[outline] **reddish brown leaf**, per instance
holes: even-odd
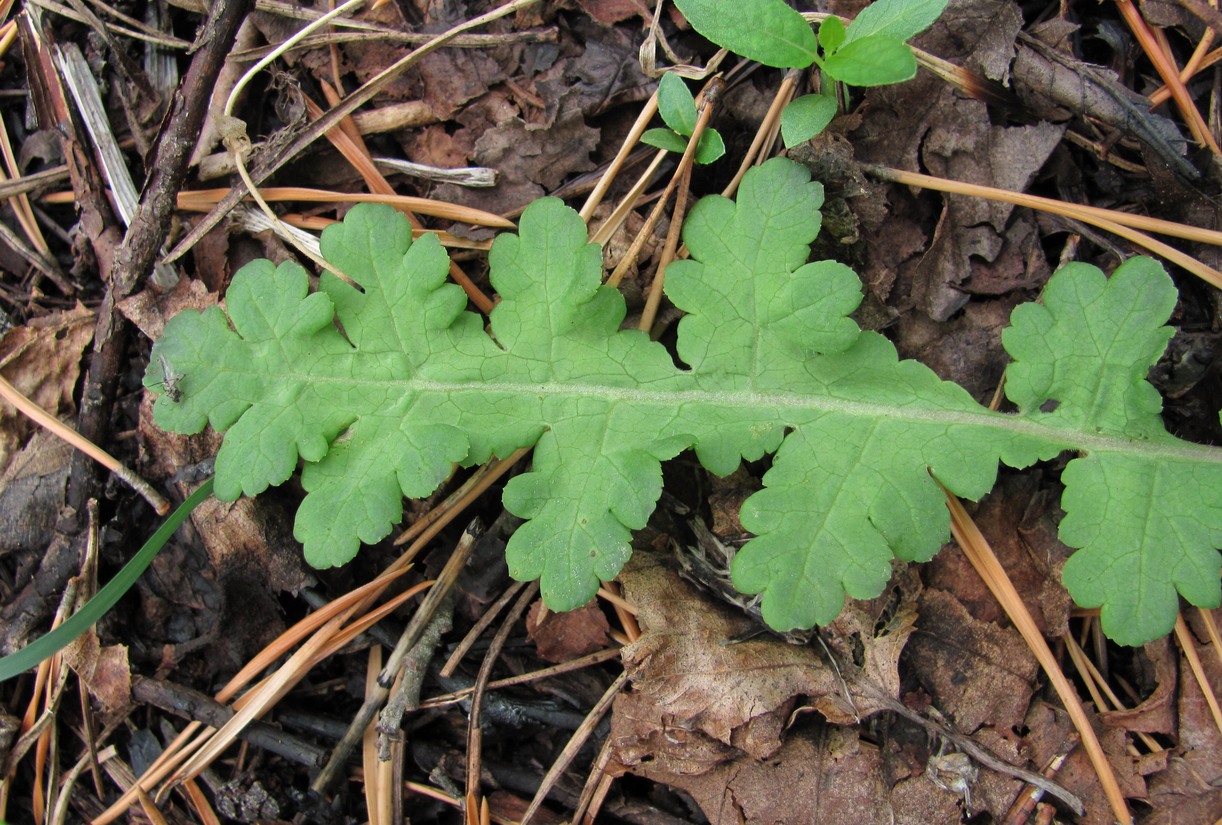
[[[610,641],[609,635],[610,628],[605,615],[596,603],[592,602],[577,610],[564,613],[548,612],[540,619],[545,610],[542,600],[534,602],[528,614],[526,623],[528,634],[536,643],[539,656],[546,661],[558,663],[568,661],[606,647]]]

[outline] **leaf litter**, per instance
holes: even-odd
[[[951,821],[983,809],[1000,822],[1021,783],[984,769],[964,795],[938,742],[869,700],[861,679],[975,740],[1006,760],[1038,770],[1067,747],[1073,733],[999,613],[948,550],[921,572],[904,574],[879,601],[857,604],[805,648],[763,635],[743,606],[729,606],[678,578],[668,545],[696,543],[679,520],[653,550],[641,546],[622,580],[645,634],[624,652],[634,685],[616,700],[610,727],[613,768],[686,790],[690,798],[654,788],[644,807],[633,784],[616,785],[602,813],[644,823],[704,817],[711,821]],[[443,198],[508,213],[609,158],[649,85],[636,70],[635,49],[650,11],[629,3],[584,3],[598,24],[576,11],[550,9],[527,25],[557,26],[557,44],[445,54],[387,97],[429,99],[441,124],[394,135],[385,147],[436,165],[496,165],[503,183],[494,194],[446,187]],[[1004,365],[996,321],[1042,285],[1066,232],[1019,211],[872,184],[868,193],[845,200],[865,231],[845,252],[866,260],[862,274],[906,354],[930,353],[929,364],[986,402]],[[102,628],[103,635],[134,646],[133,668],[208,688],[237,669],[269,633],[306,609],[294,594],[318,587],[333,596],[368,579],[381,561],[363,558],[338,572],[305,572],[284,518],[296,495],[290,488],[272,501],[243,499],[197,514],[195,534],[166,552],[165,569],[234,585],[206,622],[196,622],[191,583],[177,583],[168,609],[152,589],[140,595],[145,622],[129,609]],[[913,84],[864,93],[856,128],[844,132],[858,158],[996,185],[1056,189],[1048,172],[1062,155],[1087,172],[1078,185],[1102,204],[1151,204],[1154,187],[1123,185],[1117,168],[1057,139],[1084,106],[1063,94],[1053,123],[1021,124],[949,92],[923,72]],[[1208,707],[1176,646],[1154,642],[1125,654],[1096,652],[1134,692],[1124,701],[1138,710],[1102,713],[1103,742],[1143,823],[1222,816],[1215,779],[1219,738]],[[1007,476],[976,513],[1048,635],[1066,632],[1069,604],[1058,575],[1067,550],[1055,538],[1058,465],[1038,479]],[[1024,22],[1012,3],[956,4],[919,45],[1001,82],[1034,50],[1015,41]],[[150,476],[181,479],[216,451],[212,436],[172,437],[148,424],[148,404],[137,404],[133,369],[113,414],[127,432],[137,431]],[[346,723],[354,699],[346,686],[363,667],[352,652],[289,695],[284,712]],[[486,759],[547,766],[559,731],[545,722],[522,728],[489,728]],[[224,228],[194,263],[214,288],[267,246]],[[276,799],[281,816],[300,804],[307,771],[275,759],[241,769]],[[1086,822],[1110,821],[1090,765],[1073,751],[1057,779],[1087,802]],[[552,700],[587,709],[615,671],[608,670],[586,681],[562,675],[546,689]],[[111,531],[137,541],[151,530],[149,519],[113,489],[104,495]],[[393,61],[387,50],[340,45],[341,68],[356,83]],[[1189,290],[1173,322],[1195,335],[1213,335],[1213,303]],[[63,348],[64,365],[26,364],[22,377],[76,386],[80,349]],[[1217,215],[1151,163],[1162,200],[1183,212],[1193,203],[1207,224]],[[417,722],[452,754],[462,754],[460,717],[443,715]],[[4,603],[28,581],[35,545],[5,559]],[[705,494],[698,476],[666,490],[687,500],[699,518],[726,509]],[[1207,627],[1189,614],[1192,637],[1215,687],[1220,678]],[[407,778],[446,787],[445,762],[418,754]],[[505,655],[509,671],[531,668],[543,645],[531,641]],[[442,805],[411,796],[405,806],[415,820],[446,820]],[[32,772],[22,767],[8,799],[10,819],[23,807]],[[316,79],[333,79],[326,48],[303,62]],[[913,112],[912,100],[928,101],[922,121],[886,124],[887,112]],[[359,186],[359,178],[341,163],[326,159],[336,185]],[[395,27],[409,23],[393,4],[366,18]],[[1173,402],[1188,407],[1216,386],[1206,378]],[[454,7],[437,21],[421,14],[425,29],[477,12]],[[32,298],[4,309],[19,319],[44,307]],[[1088,238],[1082,246],[1110,271],[1109,250]],[[532,794],[501,772],[499,796]],[[667,36],[682,49],[700,47],[692,34],[674,29]],[[906,143],[900,154],[870,142],[873,133]],[[780,662],[780,681],[753,676],[768,661]],[[1159,752],[1133,738],[1139,729],[1161,735]],[[148,643],[179,638],[187,647],[170,655]],[[765,95],[777,79],[757,75],[747,81]],[[216,804],[232,819],[244,816],[220,794]],[[132,345],[134,365],[149,356],[144,342]],[[536,693],[512,697],[538,713]],[[1117,151],[1143,162],[1141,151],[1121,142]],[[1199,23],[1179,20],[1180,30],[1198,38]],[[625,81],[608,82],[608,67],[623,68]],[[838,3],[833,10],[852,15],[861,3]],[[580,786],[556,793],[574,804]],[[18,711],[16,692],[8,692],[5,710]],[[1117,79],[1146,92],[1135,75]],[[463,781],[453,759],[449,781]],[[984,356],[953,354],[980,347]]]

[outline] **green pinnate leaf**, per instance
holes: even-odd
[[[676,455],[683,442],[663,439],[653,444],[640,427],[652,427],[648,432],[660,431],[673,416],[661,410],[643,411],[612,403],[583,405],[583,411],[545,433],[538,443],[532,471],[514,478],[505,488],[504,501],[507,510],[529,521],[512,536],[505,553],[511,575],[522,580],[541,578],[541,592],[548,605],[559,610],[575,609],[589,601],[601,580],[613,580],[630,555],[632,531],[643,528],[661,493],[661,460]]]
[[[812,64],[817,56],[818,44],[810,26],[801,15],[782,0],[754,0],[750,3],[727,3],[722,0],[676,0],[676,6],[696,31],[715,44],[757,62],[774,67],[804,67]]]
[[[1217,608],[1221,603],[1218,548],[1222,543],[1222,467],[1199,456],[1181,455],[1178,460],[1120,451],[1101,451],[1072,461],[1061,475],[1066,487],[1061,503],[1067,513],[1059,528],[1061,540],[1078,549],[1064,565],[1063,580],[1077,603],[1085,607],[1101,607],[1102,625],[1108,636],[1121,644],[1138,645],[1171,631],[1180,607],[1177,592],[1197,607]]]
[[[228,294],[232,305],[227,318],[219,308],[178,314],[167,325],[167,332],[152,354],[152,371],[145,382],[164,384],[163,365],[180,375],[181,404],[164,395],[154,406],[154,417],[160,426],[187,432],[200,429],[206,418],[217,430],[227,430],[224,446],[216,459],[220,473],[216,494],[228,498],[256,494],[289,478],[300,456],[308,460],[322,459],[328,444],[348,422],[346,416],[331,407],[317,383],[319,376],[330,377],[350,348],[333,326],[334,308],[325,294],[308,294],[307,272],[291,262],[277,267],[262,259],[245,267],[235,277]]]
[[[843,351],[854,342],[861,330],[848,316],[861,301],[861,284],[850,268],[829,260],[805,265],[810,243],[819,231],[823,189],[803,167],[777,159],[764,164],[742,183],[737,202],[717,196],[704,198],[691,210],[683,235],[693,259],[672,264],[667,273],[666,293],[678,307],[690,313],[679,324],[678,353],[701,383],[757,387],[786,387],[796,372],[806,372],[802,359],[810,353]]]
[[[1098,443],[1083,443],[1085,455],[1070,462],[1063,473],[1065,517],[1060,526],[1061,540],[1078,550],[1064,567],[1063,581],[1079,605],[1102,608],[1103,627],[1110,637],[1125,644],[1138,644],[1170,631],[1178,609],[1177,591],[1198,607],[1219,605],[1218,548],[1222,543],[1222,469],[1214,456],[1178,441],[1167,433],[1160,418],[1161,398],[1147,379],[1149,368],[1159,359],[1173,331],[1166,323],[1178,298],[1172,282],[1160,265],[1148,258],[1132,258],[1107,277],[1097,267],[1074,263],[1063,268],[1046,287],[1041,303],[1016,307],[1002,341],[1014,360],[1007,370],[1006,392],[1024,418],[1069,432],[1102,437]]]
[[[1201,606],[1217,605],[1222,488],[1221,452],[1177,441],[1161,427],[1158,397],[1144,376],[1164,345],[1175,292],[1157,264],[1134,259],[1108,279],[1091,267],[1068,267],[1048,282],[1043,305],[1019,308],[1003,341],[1014,357],[1008,388],[1018,414],[992,413],[915,361],[901,361],[885,337],[859,330],[849,317],[861,298],[858,280],[841,263],[807,261],[823,191],[798,165],[776,158],[747,173],[736,200],[708,197],[693,207],[683,233],[693,257],[667,268],[666,292],[686,314],[677,331],[678,367],[665,347],[637,331],[622,331],[624,300],[601,282],[601,258],[578,215],[555,199],[536,202],[524,213],[519,233],[498,238],[490,255],[491,281],[501,296],[486,333],[482,318],[463,309],[463,294],[445,280],[447,262],[432,238],[412,242],[403,217],[388,207],[358,207],[323,236],[323,253],[360,288],[326,274],[313,295],[300,267],[258,262],[235,276],[225,311],[185,312],[171,320],[153,352],[145,384],[160,393],[154,411],[160,425],[191,433],[208,424],[227,431],[217,463],[216,490],[229,499],[283,480],[301,459],[306,494],[294,528],[312,564],[337,564],[386,535],[402,514],[402,497],[428,495],[457,463],[473,464],[535,444],[533,467],[506,485],[504,505],[527,521],[510,540],[506,555],[513,576],[540,579],[547,603],[561,609],[583,604],[627,559],[631,532],[645,524],[661,490],[660,462],[689,447],[716,473],[776,451],[764,488],[744,504],[742,519],[758,535],[742,548],[731,571],[740,589],[761,595],[763,614],[779,630],[831,621],[846,598],[877,595],[894,561],[930,559],[948,534],[941,487],[973,499],[991,488],[999,461],[1018,468],[1069,450],[1078,454],[1066,468],[1062,538],[1079,550],[1065,567],[1065,581],[1080,603],[1102,607],[1104,628],[1116,639],[1133,644],[1162,634],[1173,620],[1178,593]]]
[[[1156,390],[1146,379],[1150,367],[1159,359],[1173,330],[1164,325],[1178,298],[1174,286],[1160,265],[1148,258],[1133,258],[1120,267],[1109,280],[1097,267],[1075,262],[1063,268],[1045,290],[1041,303],[1023,304],[1012,313],[1011,327],[1003,333],[1003,343],[1015,361],[1007,369],[1006,394],[1025,414],[1036,415],[1043,405],[1056,405],[1045,419],[1074,429],[1148,437],[1165,432],[1159,415],[1163,404]]]
[[[526,429],[543,427],[531,471],[512,480],[505,490],[505,507],[529,522],[513,535],[505,552],[513,576],[525,579],[540,578],[544,598],[559,610],[579,607],[592,597],[600,580],[613,578],[630,554],[631,530],[642,528],[661,491],[660,459],[673,456],[685,445],[648,424],[652,418],[668,422],[674,415],[631,400],[630,388],[673,382],[677,374],[667,352],[641,332],[618,330],[626,311],[620,292],[602,284],[602,250],[587,242],[585,223],[560,201],[544,199],[533,204],[523,216],[519,234],[498,237],[489,256],[493,283],[502,298],[491,317],[491,329],[511,360],[499,406],[503,417]],[[568,391],[573,385],[591,387],[585,391]]]

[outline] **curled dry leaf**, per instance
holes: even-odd
[[[86,686],[90,694],[109,712],[116,712],[128,706],[131,700],[131,676],[127,645],[102,645],[92,628],[80,636],[63,650],[64,659]]]

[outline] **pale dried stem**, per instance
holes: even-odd
[[[605,771],[613,750],[614,739],[608,736],[604,741],[599,753],[592,765],[581,795],[570,820],[574,823],[581,822],[585,825],[594,825],[597,815],[615,777]]]
[[[251,67],[234,85],[226,101],[223,111],[225,115],[232,116],[234,106],[243,89],[256,75],[291,48],[302,39],[334,19],[364,4],[365,0],[348,0],[345,3],[318,17],[275,48]]]
[[[1211,645],[1219,662],[1222,663],[1222,638],[1220,638],[1219,632],[1211,611],[1204,608],[1197,608],[1198,613],[1210,639]]]
[[[612,183],[623,167],[626,161],[658,109],[656,89],[644,106],[606,171],[580,210],[581,219],[588,224]]]
[[[520,685],[602,663],[618,657],[620,653],[619,648],[610,648],[549,667],[515,676],[489,682],[487,689],[493,690]],[[455,704],[464,700],[474,691],[474,686],[421,701],[420,709],[432,709]]]
[[[1182,69],[1179,75],[1181,82],[1185,83],[1199,71],[1206,58],[1216,36],[1212,29],[1207,28],[1193,53]]]
[[[439,674],[444,678],[449,678],[466,654],[484,632],[524,585],[524,582],[513,582],[493,604],[489,606],[456,647],[441,669]]]
[[[329,271],[348,284],[354,286],[358,285],[355,280],[328,262],[318,253],[297,239],[294,233],[285,229],[280,229],[283,223],[264,198],[250,176],[246,168],[242,152],[235,148],[230,148],[236,170],[246,187],[249,194],[274,227],[278,228],[277,235],[295,248],[298,252],[311,261],[322,270]]]
[[[1116,777],[1081,703],[1014,586],[983,535],[955,495],[945,492],[951,515],[952,535],[1022,636],[1049,678],[1082,739],[1082,744],[1101,784],[1114,816],[1119,822],[1131,825],[1132,820]]]
[[[382,764],[377,757],[377,730],[371,725],[363,732],[362,743],[363,791],[369,825],[390,825],[389,799]],[[367,660],[364,697],[366,702],[377,689],[377,675],[382,666],[381,645],[371,645],[367,653]]]
[[[11,198],[14,213],[26,236],[35,250],[46,258],[50,255],[49,248],[33,213],[32,207],[26,194],[22,193]],[[0,172],[0,182],[20,177],[20,170],[13,152],[5,121],[0,118],[0,152],[2,152],[7,174]],[[10,21],[9,31],[0,42],[0,55],[16,34],[15,21]]]
[[[190,49],[193,44],[188,41],[171,37],[164,32],[141,20],[127,15],[99,0],[86,0],[90,5],[141,32],[149,37],[174,43],[173,47],[181,49]]]
[[[311,35],[294,44],[291,51],[307,50],[335,44],[340,45],[352,43],[400,43],[407,46],[417,46],[428,42],[435,35],[361,26],[361,31],[336,31]],[[553,28],[495,34],[472,34],[456,37],[449,44],[452,48],[488,49],[500,46],[528,43],[553,43],[557,41],[557,31]],[[275,48],[273,45],[235,50],[230,56],[235,61],[256,60],[266,55]],[[349,25],[361,22],[350,19],[337,19],[330,22],[332,26]]]
[[[605,245],[621,227],[635,208],[644,192],[669,152],[659,149],[648,166],[607,218],[590,236],[591,243]]]
[[[329,129],[325,136],[361,175],[372,192],[385,196],[395,196],[395,191],[376,166],[350,115],[344,115],[335,128]],[[493,301],[474,284],[457,263],[451,259],[449,263],[449,271],[452,278],[464,291],[480,311],[489,314],[494,305]],[[311,119],[316,121],[324,116],[322,110],[307,97],[306,102]],[[419,229],[423,226],[417,216],[410,211],[404,212],[413,229]],[[350,135],[353,130],[357,133],[355,139]]]
[[[1071,660],[1079,671],[1092,701],[1100,712],[1107,710],[1112,706],[1105,699],[1101,689],[1103,681],[1101,677],[1095,678],[1097,673],[1079,644],[1070,634],[1066,633],[1061,638],[1069,653]]]
[[[394,194],[349,193],[298,187],[271,187],[260,189],[261,196],[268,202],[345,203],[382,203],[419,213],[471,224],[510,229],[516,228],[514,223],[496,214],[470,207],[418,197]],[[178,208],[191,211],[206,211],[227,193],[228,189],[187,190],[179,194]]]
[[[650,332],[654,326],[662,296],[666,269],[676,256],[681,236],[682,225],[685,217],[691,177],[691,164],[682,167],[675,199],[675,204],[655,275],[648,292],[638,325],[641,331]],[[691,141],[697,142],[708,119],[709,110],[705,109],[698,120]]]
[[[1214,50],[1203,56],[1201,60],[1195,65],[1193,74],[1216,64],[1222,60],[1222,48]],[[1150,94],[1148,98],[1152,107],[1158,106],[1170,99],[1173,92],[1165,85]],[[1187,71],[1187,67],[1180,75],[1186,83],[1193,75],[1184,76]]]
[[[68,820],[69,809],[74,787],[81,773],[88,767],[96,767],[115,757],[117,752],[112,744],[96,754],[96,763],[91,759],[92,755],[87,752],[81,756],[73,766],[67,771],[61,784],[62,792],[53,811],[49,820],[50,825],[64,825]]]
[[[377,680],[379,688],[365,700],[343,736],[333,749],[327,762],[311,782],[311,789],[317,793],[325,793],[337,779],[351,752],[390,695],[390,688],[398,674],[405,658],[424,633],[441,603],[449,594],[473,549],[479,528],[478,522],[474,522],[464,532],[433,587],[429,591],[398,640]],[[405,556],[422,546],[431,537],[427,531]]]
[[[1212,245],[1222,245],[1222,232],[1126,212],[1081,204],[1074,204],[1054,199],[998,188],[964,182],[870,164],[861,164],[860,169],[884,180],[950,193],[1001,201],[1069,217],[1087,223],[1102,219],[1127,227]]]
[[[519,461],[529,453],[532,448],[519,448],[507,458],[485,463],[453,493],[440,504],[409,527],[392,543],[396,546],[400,546],[415,538],[413,549],[432,536],[459,514]],[[414,551],[410,549],[404,555],[412,555]]]
[[[597,595],[616,607],[625,610],[634,616],[639,612],[637,608],[617,593],[609,589],[604,585],[597,590]]]
[[[186,41],[163,34],[152,35],[140,30],[104,21],[97,21],[107,34],[120,35],[170,49],[188,49],[192,44]],[[29,4],[85,25],[92,25],[94,21],[86,14],[52,0],[29,0]]]
[[[777,92],[746,153],[734,177],[722,192],[724,197],[732,197],[745,174],[756,162],[770,135],[775,136],[775,131],[778,126],[781,114],[787,104],[793,99],[800,74],[800,70],[790,70],[784,77]]]
[[[343,103],[331,109],[319,120],[309,126],[283,149],[278,151],[259,168],[260,182],[310,145],[321,135],[331,130],[345,117],[370,100],[392,80],[429,54],[444,46],[456,36],[537,3],[540,0],[512,0],[485,14],[459,24],[446,31],[392,64],[344,99]],[[166,261],[172,261],[184,254],[223,219],[241,198],[240,194],[233,194],[225,199],[196,224],[193,228],[166,256]]]
[[[621,644],[636,642],[640,637],[642,633],[636,620],[637,609],[620,596],[617,584],[613,582],[604,582],[598,593],[608,600],[612,607],[624,630],[624,636],[622,640],[611,634]]]
[[[1148,175],[1149,171],[1145,166],[1129,161],[1121,157],[1100,142],[1094,141],[1068,128],[1064,134],[1064,138],[1071,143],[1090,151],[1099,159],[1114,166],[1119,169],[1133,174]]]
[[[696,139],[690,139],[673,175],[641,229],[607,281],[608,286],[618,287],[628,270],[636,261],[647,239],[651,236],[661,217],[671,196],[683,175],[685,169],[693,164],[699,136],[711,115],[712,104],[717,93],[708,94],[702,92],[701,100],[698,107],[698,116],[695,131]],[[660,281],[661,271],[655,279],[655,283]],[[709,83],[720,83],[715,79]]]
[[[65,164],[37,172],[14,178],[0,183],[0,198],[10,198],[20,194],[32,191],[41,187],[67,180],[69,176],[68,168]]]
[[[363,586],[354,590],[306,617],[287,630],[243,667],[215,696],[216,701],[223,703],[228,702],[259,673],[287,652],[305,634],[315,630],[326,639],[332,638],[345,620],[381,594],[387,586],[410,568],[407,564],[400,564]],[[135,785],[147,790],[152,789],[189,756],[202,745],[211,731],[191,741],[196,732],[204,727],[200,722],[194,722],[187,725],[137,781]],[[132,787],[104,812],[93,820],[93,825],[106,825],[121,816],[136,799],[136,787]],[[250,693],[232,702],[235,709],[245,702]]]
[[[516,622],[539,592],[539,581],[534,581],[525,587],[505,617],[500,628],[491,641],[476,677],[468,719],[467,744],[467,787],[465,812],[468,823],[473,820],[473,801],[481,798],[480,789],[482,746],[482,726],[480,720],[484,695],[490,680],[492,668]],[[480,806],[480,823],[488,821],[490,813],[484,798]],[[521,820],[524,825],[530,812]]]

